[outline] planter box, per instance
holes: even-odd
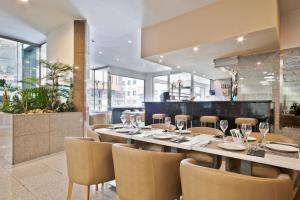
[[[26,161],[57,152],[64,150],[64,137],[70,136],[75,137],[82,137],[84,133],[83,128],[83,114],[80,112],[69,112],[65,113],[54,113],[32,114],[12,114],[12,156],[12,164],[15,164]]]

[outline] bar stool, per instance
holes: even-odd
[[[258,121],[256,118],[237,118],[235,119],[235,123],[237,126],[238,129],[242,124],[251,124],[254,128],[255,131],[256,129],[256,128]]]
[[[214,128],[217,128],[217,124],[219,120],[219,117],[217,116],[201,116],[200,119],[201,128],[203,126],[207,126],[209,124],[214,124]]]
[[[164,121],[165,116],[166,118],[166,114],[162,113],[156,113],[152,115],[153,123],[154,124],[156,119],[157,120],[158,120],[159,123],[163,123]]]
[[[187,129],[188,123],[189,120],[191,123],[191,128],[192,126],[192,116],[190,115],[176,115],[175,118],[175,125],[177,121],[181,121],[185,122],[186,126],[186,130]]]

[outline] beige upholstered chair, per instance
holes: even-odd
[[[186,130],[188,126],[188,121],[190,121],[190,127],[192,127],[192,123],[193,117],[190,115],[176,115],[175,118],[175,123],[178,121],[184,121],[186,125]]]
[[[219,120],[219,117],[217,116],[201,116],[200,119],[201,126],[207,126],[209,124],[214,124],[214,128],[217,128],[217,124]]]
[[[185,151],[187,159],[188,158],[192,158],[196,160],[201,163],[201,165],[208,167],[217,168],[218,168],[221,166],[221,162],[222,158],[219,156],[201,152],[191,151]],[[194,135],[204,134],[219,135],[223,133],[219,130],[214,128],[206,127],[194,127],[187,130],[191,131],[191,134]]]
[[[291,181],[287,175],[282,174],[273,179],[267,178],[261,178],[242,175],[198,166],[196,161],[192,159],[186,159],[181,162],[180,168],[180,172],[183,195],[183,200],[222,200],[220,199],[229,200],[292,200],[293,194],[292,184]]]
[[[163,123],[164,121],[165,116],[166,118],[166,114],[162,113],[157,113],[152,115],[153,123],[154,124],[157,119],[159,123]]]
[[[73,185],[74,183],[86,186],[85,187],[84,199],[87,200],[89,199],[89,194],[90,186],[114,180],[114,172],[112,156],[112,144],[108,143],[102,143],[93,141],[89,138],[76,138],[68,137],[64,140],[67,161],[68,177],[69,179],[67,200],[71,200]]]
[[[92,125],[89,129],[88,127],[87,135],[88,137],[92,137],[95,141],[107,142],[114,143],[127,143],[127,139],[116,136],[114,136],[102,134],[101,133],[99,134],[94,131],[95,129],[108,128],[114,126],[110,124],[95,124],[97,125]],[[97,138],[98,136],[98,140]]]
[[[179,165],[181,160],[184,159],[184,154],[174,153],[167,153],[147,151],[131,148],[121,144],[115,144],[112,149],[113,153],[113,158],[115,170],[116,183],[117,187],[116,188],[119,200],[174,200],[180,196],[180,188]]]
[[[153,127],[151,128],[161,129],[168,130],[169,128],[170,131],[174,131],[176,128],[177,127],[171,124],[169,127],[167,124],[163,124],[161,123],[159,124],[154,124],[150,125]]]
[[[257,130],[257,126],[258,120],[255,118],[245,118],[239,117],[241,118],[236,118],[235,121],[235,123],[238,129],[242,124],[250,124],[255,128],[252,130]]]

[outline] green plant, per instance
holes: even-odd
[[[48,72],[46,76],[46,79],[48,83],[47,85],[50,87],[51,94],[50,97],[51,109],[55,110],[54,109],[60,104],[60,96],[59,89],[60,85],[59,83],[59,79],[65,77],[67,73],[73,70],[73,66],[66,64],[64,64],[58,61],[54,62],[50,62],[44,60],[40,62],[48,69]]]
[[[10,102],[10,97],[8,93],[8,89],[6,88],[5,87],[3,95],[2,110],[5,111],[8,109]]]

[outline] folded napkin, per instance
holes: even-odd
[[[212,139],[213,141],[213,137],[212,135],[200,134],[202,135],[198,135],[194,137],[191,137],[189,141],[183,143],[181,144],[192,145],[198,144],[201,145],[207,145]]]

